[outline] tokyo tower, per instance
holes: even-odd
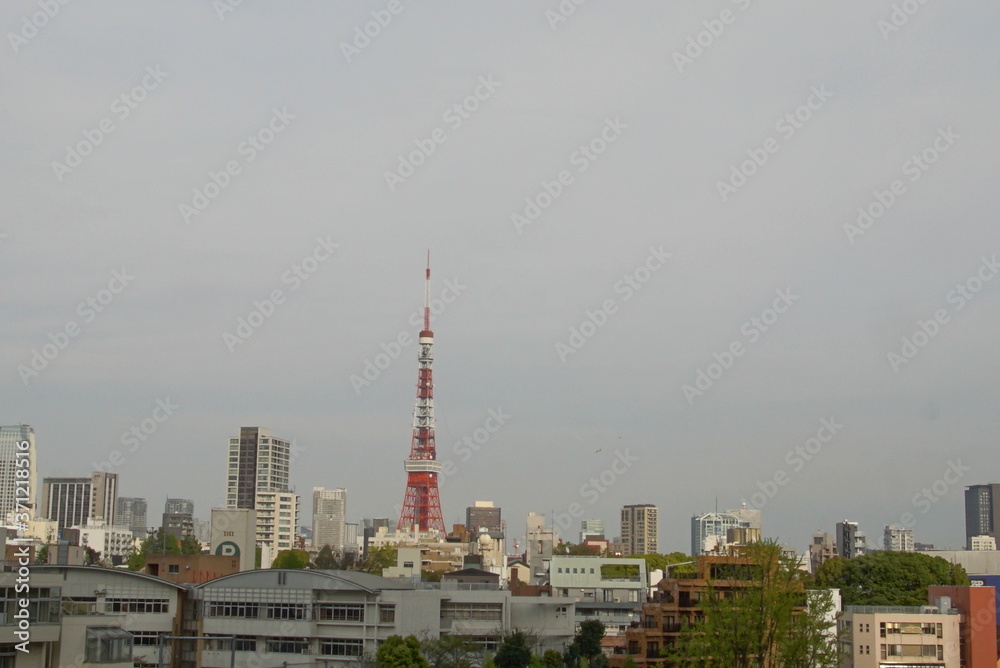
[[[425,304],[423,330],[419,333],[418,350],[419,367],[410,455],[404,466],[407,473],[407,485],[397,530],[445,531],[438,489],[438,479],[442,466],[436,459],[435,424],[433,401],[432,362],[433,333],[430,329],[430,312],[429,301],[430,279],[429,250],[425,281]]]

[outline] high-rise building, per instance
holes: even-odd
[[[38,515],[35,508],[35,495],[38,493],[35,436],[33,428],[27,425],[15,425],[11,426],[0,426],[0,521],[9,522],[8,515],[15,512],[27,514],[29,521]]]
[[[342,551],[346,541],[345,535],[346,513],[346,490],[342,488],[327,489],[322,487],[313,487],[313,511],[312,545],[318,549],[328,545],[335,551]]]
[[[128,527],[135,537],[146,538],[148,529],[147,520],[147,502],[145,498],[129,497],[119,497],[117,502],[116,525]]]
[[[466,508],[466,528],[475,535],[483,528],[490,532],[501,532],[501,508],[494,506],[493,501],[475,501],[474,505]]]
[[[582,544],[589,538],[605,538],[605,524],[603,520],[599,519],[587,519],[581,521],[580,544]]]
[[[165,502],[164,513],[169,514],[186,514],[193,517],[194,513],[194,503],[192,499],[174,498],[167,498]]]
[[[837,551],[835,539],[833,535],[827,532],[817,531],[813,535],[809,548],[810,568],[810,572],[815,574],[820,566],[828,560],[837,556]]]
[[[912,528],[907,528],[899,524],[885,525],[884,531],[883,544],[883,549],[889,551],[898,551],[911,552],[915,551],[914,547],[913,532]]]
[[[966,549],[971,549],[972,537],[985,535],[1000,538],[997,533],[997,523],[1000,518],[1000,484],[992,484],[974,485],[966,488],[965,495],[966,545]]]
[[[741,526],[741,522],[739,518],[731,513],[725,512],[712,512],[693,516],[691,522],[691,556],[698,556],[713,553],[726,544],[727,533],[728,529]]]
[[[549,577],[546,568],[546,561],[552,557],[557,540],[556,529],[547,529],[544,516],[530,512],[526,520],[526,532],[525,559],[530,570],[531,584],[541,584]]]
[[[194,536],[194,520],[192,515],[188,513],[163,513],[161,525],[164,533],[175,536],[180,541],[190,536]]]
[[[275,555],[281,550],[295,548],[295,531],[299,521],[299,497],[289,489],[289,470],[291,445],[289,441],[272,436],[268,429],[257,427],[242,427],[238,438],[230,438],[226,507],[230,509],[246,508],[256,510],[257,542],[268,549],[269,554]]]
[[[114,473],[94,472],[90,478],[44,478],[42,485],[42,513],[45,518],[56,521],[60,529],[88,524],[88,520],[95,522],[100,521],[113,526],[116,522],[118,475]]]
[[[625,546],[625,556],[654,553],[658,552],[658,511],[656,506],[651,504],[624,505],[621,512],[621,539]]]
[[[863,556],[867,553],[866,537],[864,533],[858,530],[858,523],[845,520],[836,524],[835,537],[839,556],[847,558],[851,558]]]
[[[426,269],[424,323],[418,339],[418,373],[417,394],[414,408],[410,455],[403,465],[407,475],[407,484],[397,529],[401,531],[445,531],[439,493],[439,476],[443,466],[436,459],[436,445],[432,371],[434,334],[430,329],[430,272],[428,251],[428,264]]]

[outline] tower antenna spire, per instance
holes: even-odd
[[[430,251],[428,248],[427,255],[427,263],[425,283],[425,298],[424,321],[424,331],[430,331],[430,309],[429,305],[430,279]]]

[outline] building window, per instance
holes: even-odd
[[[169,613],[169,599],[159,599],[105,598],[105,611],[112,613]]]
[[[171,564],[169,565],[168,566],[168,573],[171,574],[179,574],[179,565],[177,564]]]
[[[31,623],[46,624],[60,624],[61,594],[60,588],[31,588],[25,593],[17,593],[14,587],[0,588],[0,589],[3,595],[0,599],[0,625],[12,625],[17,623],[13,616],[21,607],[19,599],[27,599],[27,621]]]
[[[148,631],[131,631],[134,646],[157,646],[161,635],[166,635],[163,633]]]
[[[395,605],[379,605],[379,622],[385,624],[393,624],[395,621]]]
[[[320,621],[335,621],[358,622],[364,621],[364,606],[361,604],[350,604],[322,603],[317,605],[318,611],[317,619]]]
[[[442,601],[441,606],[441,619],[479,620],[502,622],[502,603],[466,603]]]
[[[363,640],[359,639],[322,639],[320,645],[320,651],[321,655],[334,656],[361,656],[363,652]]]
[[[119,627],[87,627],[85,653],[87,663],[120,663],[132,661],[132,637],[130,633]]]
[[[265,604],[265,617],[268,619],[293,620],[302,620],[306,619],[306,604]]]
[[[265,652],[270,653],[299,654],[309,654],[309,640],[305,638],[283,638],[265,638]]]
[[[257,648],[257,638],[253,636],[239,635],[234,637],[234,651],[241,651],[256,652]]]
[[[259,618],[259,604],[246,602],[209,602],[206,617],[248,618]]]

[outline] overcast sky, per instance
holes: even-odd
[[[434,322],[438,458],[453,462],[440,487],[446,525],[463,521],[465,507],[482,498],[501,505],[511,539],[522,535],[529,510],[573,521],[562,537],[576,541],[581,518],[601,518],[615,536],[622,504],[659,505],[661,551],[689,549],[691,515],[747,503],[763,509],[763,532],[803,551],[812,532],[851,518],[879,546],[884,525],[904,521],[921,541],[959,548],[964,541],[963,488],[997,480],[997,332],[1000,327],[997,202],[1000,46],[997,3],[847,0],[831,3],[718,0],[710,2],[266,2],[262,0],[70,2],[16,0],[0,6],[0,67],[2,363],[6,379],[1,423],[31,423],[37,434],[39,476],[85,476],[101,462],[121,475],[120,494],[147,497],[155,524],[166,496],[193,497],[199,518],[225,501],[227,441],[243,426],[266,426],[301,449],[290,471],[308,524],[312,486],[347,487],[349,519],[399,515],[410,443],[425,254],[432,251],[432,294],[444,307]]]

